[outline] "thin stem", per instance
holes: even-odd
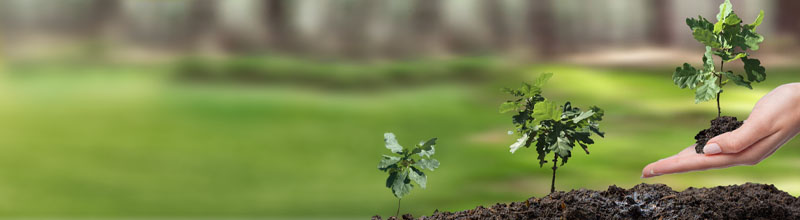
[[[717,99],[718,117],[721,117],[720,97],[722,90],[722,74],[718,74],[718,85],[720,89],[720,90],[717,94]],[[720,65],[720,73],[724,71],[723,69],[724,65],[724,60],[721,60]]]
[[[400,205],[401,199],[398,199],[398,205],[395,217],[398,217],[400,208]]]
[[[554,155],[553,164],[554,164],[552,168],[553,172],[551,184],[551,192],[552,194],[555,190],[555,186],[554,188],[556,173],[558,157],[557,154],[554,153]]]

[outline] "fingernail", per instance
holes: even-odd
[[[659,176],[651,169],[649,172],[649,174],[647,175],[642,174],[641,178],[650,178],[655,176]]]
[[[712,154],[716,154],[721,153],[721,149],[718,144],[714,143],[710,144],[708,144],[703,148],[704,154],[708,154],[706,155]]]

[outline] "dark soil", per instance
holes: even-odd
[[[703,154],[703,148],[710,139],[721,134],[732,131],[740,127],[743,123],[742,121],[738,121],[736,117],[726,116],[718,117],[711,121],[711,127],[707,129],[701,131],[695,136],[696,142],[695,150],[699,154]]]
[[[479,206],[474,209],[452,213],[435,211],[432,215],[418,218],[419,220],[494,219],[652,219],[800,219],[800,199],[769,185],[747,183],[743,185],[721,186],[710,188],[689,188],[682,192],[677,192],[662,184],[640,184],[628,190],[611,185],[606,191],[596,191],[583,189],[566,192],[556,192],[542,198],[531,198],[522,202],[513,202],[509,204],[498,204],[488,207]],[[411,215],[405,214],[402,219],[414,219]],[[373,220],[382,218],[374,215]]]

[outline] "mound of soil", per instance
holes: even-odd
[[[531,198],[523,202],[515,202],[508,204],[498,204],[488,207],[479,206],[474,209],[452,213],[435,211],[432,215],[418,218],[420,220],[492,219],[654,219],[800,219],[800,199],[769,185],[747,183],[743,185],[721,186],[710,188],[689,188],[682,192],[677,192],[662,184],[640,184],[628,190],[611,185],[606,191],[596,191],[583,189],[566,192],[556,192],[542,198]],[[415,219],[409,213],[401,217],[406,220]],[[373,220],[382,218],[374,215]]]
[[[703,148],[710,139],[721,134],[732,131],[740,127],[743,123],[742,121],[738,121],[736,117],[726,116],[722,116],[716,118],[711,121],[711,127],[707,129],[701,131],[695,136],[696,142],[695,150],[699,154],[703,154]]]

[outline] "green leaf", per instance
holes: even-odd
[[[759,44],[764,41],[764,37],[754,32],[749,29],[741,29],[740,33],[734,34],[736,35],[731,36],[730,41],[731,41],[731,45],[740,47],[742,51],[749,50],[759,50]]]
[[[715,68],[714,65],[713,54],[713,50],[711,47],[707,46],[706,47],[706,51],[704,54],[703,59],[702,57],[704,70],[706,72],[713,72]]]
[[[398,174],[398,172],[391,172],[385,183],[386,187],[391,189],[394,183],[397,178]]]
[[[524,93],[518,90],[509,88],[504,88],[500,90],[507,93],[508,93],[514,96],[524,96]]]
[[[429,157],[434,155],[435,153],[435,149],[433,145],[432,147],[431,145],[430,150],[423,150],[417,154],[421,157],[423,157],[424,156],[429,158]]]
[[[578,113],[574,111],[573,112],[573,107],[571,106],[571,102],[568,101],[563,105],[562,110],[564,113],[564,115],[568,115],[570,113]]]
[[[555,144],[555,139],[552,139],[548,137],[552,135],[545,134],[541,134],[543,135],[538,135],[538,137],[536,140],[536,144],[535,144],[538,155],[538,159],[540,164],[540,167],[544,165],[547,161],[545,157],[550,151],[549,152],[548,146]]]
[[[410,179],[417,183],[422,189],[426,188],[426,184],[427,178],[425,174],[421,171],[418,169],[414,167],[409,167],[411,168],[411,172],[409,172],[409,175]]]
[[[394,134],[392,133],[385,133],[384,135],[384,139],[386,148],[390,150],[394,153],[401,153],[403,149],[403,147],[399,145]]]
[[[540,88],[544,86],[549,79],[553,76],[553,73],[543,73],[538,76],[538,78],[534,81],[533,85]]]
[[[596,106],[589,107],[591,108],[589,109],[595,113],[590,117],[590,120],[594,122],[598,122],[602,120],[602,118],[604,115],[604,110]]]
[[[435,145],[438,138],[432,138],[427,141],[425,141],[422,145],[421,143],[421,148],[426,151],[432,150],[434,145]]]
[[[763,42],[764,41],[764,37],[763,36],[753,32],[747,31],[743,32],[747,32],[744,38],[744,44],[751,50],[758,50],[760,49],[759,44]]]
[[[524,95],[525,96],[531,96],[535,94],[539,94],[541,91],[541,89],[535,86],[529,85],[531,84],[525,83],[523,82],[520,90]]]
[[[730,0],[725,0],[719,7],[720,10],[716,17],[718,21],[724,20],[732,11],[733,9],[732,3],[731,5]]]
[[[604,138],[604,132],[600,131],[597,123],[590,123],[589,128],[589,130],[599,135],[599,136]]]
[[[735,46],[733,42],[736,36],[739,35],[742,31],[742,26],[740,25],[726,25],[723,29],[722,38],[723,36],[722,42],[725,42],[724,43],[723,47],[728,48],[732,47],[730,46]]]
[[[690,28],[690,30],[694,30],[696,28],[704,29],[710,31],[714,30],[713,29],[714,24],[713,24],[706,19],[701,16],[698,16],[698,19],[691,18],[687,18],[686,21],[687,24]]]
[[[521,105],[519,101],[508,101],[501,104],[499,110],[500,113],[504,113],[517,110],[521,107]]]
[[[563,137],[557,137],[556,147],[554,151],[561,159],[562,157],[562,165],[566,163],[567,159],[571,156],[571,151],[573,147],[572,143],[565,138]]]
[[[678,67],[673,74],[673,78],[674,84],[679,86],[681,89],[686,88],[695,89],[696,85],[702,80],[702,74],[696,69],[689,64],[688,63],[684,63],[683,67]]]
[[[697,86],[695,101],[696,103],[703,102],[716,98],[717,93],[722,89],[716,84],[717,77],[713,75],[711,75],[708,79],[703,81],[703,85],[698,87]]]
[[[594,114],[595,113],[591,110],[585,112],[583,112],[579,115],[577,117],[573,118],[573,123],[577,123],[587,118],[588,118]]]
[[[755,21],[751,24],[750,25],[746,25],[746,27],[753,31],[755,31],[758,26],[760,26],[763,20],[764,15],[764,11],[762,10],[761,10]]]
[[[766,74],[765,69],[761,64],[760,60],[756,59],[751,59],[748,57],[743,57],[742,60],[744,64],[744,68],[747,76],[747,79],[752,82],[760,82],[765,80],[766,78]]]
[[[729,18],[732,12],[732,4],[728,1],[730,0],[727,0],[719,6],[720,10],[720,11],[717,15],[717,21],[714,26],[713,33],[717,34],[721,32],[723,29],[723,25],[728,23],[728,19],[726,18]],[[741,22],[740,18],[738,22]],[[738,15],[737,18],[738,20]]]
[[[521,125],[526,124],[526,122],[531,118],[529,110],[526,109],[526,110],[520,112],[516,115],[512,116],[512,122],[517,125]]]
[[[718,34],[722,32],[723,28],[723,23],[725,23],[721,20],[714,24],[714,27],[712,33],[714,34]]]
[[[435,154],[435,148],[434,146],[437,139],[438,138],[432,138],[427,141],[421,144],[421,146],[419,149],[422,151],[418,152],[420,157],[427,156],[425,157],[429,157]]]
[[[575,140],[579,142],[581,142],[585,144],[594,144],[594,141],[590,138],[591,134],[590,132],[586,132],[580,131],[581,132],[576,132],[572,135]]]
[[[542,121],[549,120],[553,120],[557,121],[561,119],[562,111],[557,105],[550,101],[544,101],[535,104],[533,109],[532,116],[534,119],[533,124],[536,125]]]
[[[414,164],[417,166],[421,169],[427,169],[432,171],[437,168],[438,168],[440,164],[438,160],[434,159],[421,159]]]
[[[693,30],[693,35],[696,40],[702,43],[707,46],[709,46],[713,48],[719,48],[722,46],[721,45],[717,39],[716,35],[710,31],[705,29],[696,28],[694,29]]]
[[[529,137],[527,133],[526,133],[521,137],[520,137],[516,142],[511,145],[510,146],[510,151],[512,154],[516,152],[515,151],[524,146],[527,142]]]
[[[410,179],[408,179],[408,177],[409,169],[405,169],[405,170],[398,172],[392,184],[391,188],[394,194],[397,198],[401,198],[405,195],[409,193],[413,188],[413,185],[410,184]]]
[[[732,71],[726,71],[728,72],[724,72],[724,74],[728,79],[732,81],[737,85],[749,88],[750,89],[752,89],[751,83],[747,81],[742,77],[744,76],[734,74]]]
[[[390,156],[386,155],[383,155],[383,157],[379,163],[378,168],[379,169],[384,170],[388,168],[390,166],[395,164],[401,160],[401,158],[399,157]]]
[[[748,56],[748,54],[746,53],[737,53],[735,56],[725,59],[725,62],[729,62]]]
[[[725,18],[724,23],[726,25],[731,26],[735,25],[739,25],[742,21],[735,13],[731,12],[730,15]]]

